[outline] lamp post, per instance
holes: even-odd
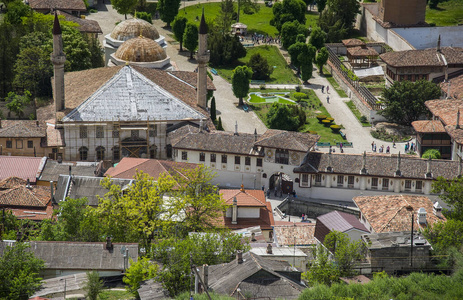
[[[410,268],[414,267],[413,266],[413,240],[414,222],[414,217],[413,208],[412,206],[408,206],[406,207],[407,211],[411,212],[411,229],[410,246],[411,244],[410,253]]]

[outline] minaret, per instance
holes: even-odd
[[[66,59],[63,49],[62,34],[59,21],[56,12],[55,13],[54,23],[52,32],[53,34],[53,51],[51,55],[51,60],[53,64],[54,68],[54,82],[53,80],[54,90],[55,113],[65,108],[64,93],[64,66]]]
[[[206,108],[207,92],[207,70],[206,66],[209,61],[210,57],[209,51],[207,49],[207,27],[204,16],[204,7],[199,28],[199,42],[198,51],[196,57],[198,64],[197,87],[197,105],[203,108]]]

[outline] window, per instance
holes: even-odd
[[[27,144],[28,149],[29,148],[33,148],[34,147],[33,142],[34,141],[28,141]]]
[[[188,155],[187,151],[182,151],[182,160],[187,160],[188,159]]]
[[[157,131],[156,125],[150,125],[149,136],[150,137],[156,137]]]
[[[407,75],[407,79],[408,81],[412,81],[412,75]]]
[[[411,190],[411,180],[405,180],[405,190]]]
[[[353,188],[354,186],[354,178],[356,177],[352,176],[348,176],[348,186],[349,188]]]
[[[137,130],[131,130],[131,138],[134,139],[138,139],[139,137],[139,131]]]
[[[309,176],[308,174],[302,174],[302,180],[301,185],[304,186],[308,186]]]
[[[221,158],[221,162],[226,164],[227,162],[227,155],[222,155]]]
[[[23,141],[21,140],[16,140],[16,149],[22,149],[23,147]]]
[[[371,190],[372,189],[378,189],[378,178],[372,178]]]
[[[337,185],[339,186],[343,186],[344,184],[344,176],[342,175],[338,175],[337,178]]]
[[[240,156],[235,156],[235,164],[239,165],[240,163]]]
[[[216,154],[214,153],[212,154],[210,154],[210,161],[214,163],[216,162]]]
[[[424,181],[416,181],[416,191],[420,191],[422,190],[423,182]]]
[[[202,151],[199,155],[199,161],[204,162],[205,160],[205,153],[203,152]]]
[[[388,190],[389,188],[389,179],[383,179],[382,185],[382,189],[384,190]]]
[[[150,145],[150,158],[152,159],[156,158],[157,154],[157,147],[156,145],[152,145],[151,147]]]
[[[79,134],[80,138],[87,138],[87,127],[85,126],[80,126],[79,129]]]
[[[99,162],[99,160],[104,160],[105,156],[105,148],[101,146],[98,146],[96,149],[96,158]]]
[[[119,133],[118,128],[115,124],[113,127],[112,134],[112,138],[119,138]]]
[[[113,160],[116,161],[120,160],[120,150],[118,146],[114,146],[113,149]]]
[[[103,126],[96,126],[96,138],[104,138],[104,133]]]
[[[80,160],[82,161],[86,161],[88,157],[88,148],[86,147],[80,147],[79,150]]]
[[[249,157],[245,157],[245,164],[246,166],[250,166],[251,164],[251,158]]]
[[[276,163],[285,164],[289,164],[289,151],[287,150],[277,149],[276,152],[275,157],[275,161]]]
[[[256,165],[258,167],[262,167],[263,160],[261,159],[263,158],[257,158]]]
[[[322,175],[320,174],[316,174],[315,177],[315,185],[319,185],[317,186],[321,185],[322,177]]]
[[[13,141],[10,140],[6,141],[6,148],[12,148],[12,142]]]

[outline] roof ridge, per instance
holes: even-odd
[[[401,212],[403,208],[407,207],[405,206],[400,206],[396,211],[394,215],[381,227],[379,232],[382,232],[383,230],[384,229],[389,225],[394,218],[400,213],[398,212]],[[408,201],[407,203],[406,199],[401,199],[404,200],[408,205]],[[403,195],[398,195],[402,198],[403,198]]]

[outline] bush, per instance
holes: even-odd
[[[266,85],[265,84],[261,84],[260,86],[259,84],[259,89],[261,90],[265,90],[266,89]]]
[[[325,119],[328,120],[331,122],[334,122],[334,118],[329,117]]]
[[[93,8],[88,11],[91,13],[96,13],[99,11],[97,9],[93,9]]]
[[[149,13],[141,11],[137,11],[136,13],[135,11],[135,18],[141,19],[146,21],[150,23],[151,25],[152,23],[152,17],[151,13]]]
[[[301,86],[297,85],[299,86],[296,86],[295,90],[296,92],[300,92],[301,90]]]
[[[366,117],[367,116],[362,115],[359,119],[361,123],[367,123],[368,121]]]
[[[323,121],[322,119],[322,123],[325,127],[329,127],[332,122],[331,120],[324,119]]]
[[[317,115],[316,118],[318,119],[319,123],[322,123],[323,120],[327,118],[327,116],[325,115]]]
[[[295,92],[293,95],[293,96],[298,102],[302,100],[300,99],[307,98],[307,95],[305,93],[299,92]]]
[[[263,80],[268,79],[273,71],[273,68],[270,67],[266,58],[259,54],[260,53],[256,53],[251,56],[251,57],[248,63],[247,64],[248,67],[252,69],[253,73],[252,75],[252,79],[257,80]]]
[[[338,133],[341,129],[342,127],[339,125],[331,125],[330,128],[333,132],[334,133]]]

